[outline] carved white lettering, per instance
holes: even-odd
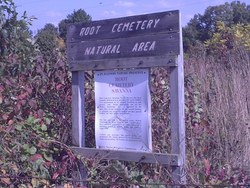
[[[141,42],[139,45],[138,49],[136,50],[140,51],[143,51],[143,49],[145,42]]]
[[[91,47],[87,47],[85,50],[84,56],[85,55],[89,55],[91,50]]]
[[[144,51],[148,51],[149,47],[149,44],[150,46],[151,42],[146,42],[144,46],[144,50],[143,48]]]
[[[100,50],[102,46],[98,46],[97,49],[96,55],[97,54],[98,55]]]
[[[133,48],[132,51],[132,52],[136,52],[138,48],[138,45],[140,44],[136,43]]]
[[[103,46],[101,50],[101,53],[102,55],[105,54],[105,53],[107,46]]]
[[[94,34],[95,28],[93,27],[91,27],[89,34],[92,35]]]
[[[129,22],[123,23],[118,23],[114,24],[111,31],[113,32],[111,33],[120,32],[135,31],[139,30],[152,29],[156,28],[158,24],[160,21],[160,19],[150,19],[148,20],[141,20]]]
[[[153,20],[149,20],[147,25],[146,29],[150,29],[151,28],[154,21]]]
[[[130,25],[129,21],[128,23],[124,23],[122,31],[123,30],[124,32],[124,30],[128,30],[130,26]]]
[[[87,47],[85,50],[84,55],[98,55],[102,54],[100,55],[113,54],[119,54],[120,52],[120,44],[116,45],[107,45],[101,46]]]
[[[120,44],[118,45],[114,45],[112,48],[111,53],[115,53],[119,54],[120,52]]]
[[[154,23],[154,27],[155,29],[158,23],[159,23],[160,19],[155,19]]]
[[[109,54],[111,49],[112,49],[112,45],[108,45],[106,50],[105,53],[105,54]]]
[[[84,36],[98,34],[99,30],[101,27],[102,26],[93,26],[91,27],[85,27],[81,28],[80,34],[79,34],[81,37]]]
[[[133,31],[133,29],[135,22],[131,22],[130,24],[129,31]]]
[[[146,23],[147,25],[148,20],[144,20],[142,23],[141,28],[143,31],[146,27]]]
[[[137,43],[139,42],[135,43],[135,44],[132,50],[132,52],[139,52],[146,51],[144,52],[149,51],[153,51],[155,50],[155,46],[156,42],[154,41],[146,41],[148,42],[143,42]]]
[[[116,29],[115,29],[118,25],[119,24],[114,24],[112,28],[112,31],[113,33],[116,32]]]
[[[121,23],[118,25],[117,32],[121,32],[122,31],[122,27],[123,23]]]
[[[149,51],[153,51],[155,48],[156,41],[153,41],[150,46],[149,49]]]
[[[90,53],[90,55],[94,55],[95,53],[95,47],[93,47]]]
[[[137,21],[136,31],[137,30],[138,30],[140,25],[142,22],[143,21]]]

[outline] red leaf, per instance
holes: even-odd
[[[44,163],[47,168],[49,168],[51,166],[52,162],[46,162]]]
[[[16,97],[19,99],[22,100],[26,98],[27,96],[27,92],[26,92],[24,93],[23,93]]]
[[[43,118],[44,114],[44,111],[40,109],[39,109],[37,113],[37,114],[39,118]]]
[[[209,160],[205,159],[204,158],[205,168],[205,172],[208,177],[210,174],[210,165],[211,167]]]
[[[34,154],[34,155],[30,157],[30,161],[34,161],[33,162],[37,161],[37,160],[42,158],[42,155],[40,154]]]
[[[10,117],[6,114],[2,115],[3,120],[6,120]]]
[[[37,108],[37,104],[35,100],[34,99],[30,99],[32,100],[29,100],[28,105],[29,103],[30,107],[36,109]]]
[[[3,92],[4,91],[4,87],[0,85],[0,92]]]
[[[22,105],[21,105],[19,101],[16,105],[16,108],[14,109],[16,112],[20,110]]]
[[[13,120],[9,120],[8,123],[8,125],[11,125],[15,122]]]
[[[3,103],[3,97],[1,93],[0,94],[0,104]]]
[[[32,88],[26,88],[26,90],[30,95],[32,92]]]
[[[56,90],[60,90],[63,85],[62,84],[58,84],[56,87]]]
[[[9,86],[14,85],[9,81],[11,80],[7,79],[5,80],[4,80],[6,85]]]
[[[60,175],[59,174],[58,172],[55,172],[52,177],[53,180],[58,179],[56,178]]]
[[[23,107],[26,103],[26,100],[21,100],[20,102]]]

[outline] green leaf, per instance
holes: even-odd
[[[47,131],[47,126],[44,124],[43,123],[41,127],[42,131]]]
[[[17,125],[15,126],[16,130],[21,131],[22,129],[22,125]]]
[[[43,156],[47,161],[52,162],[53,160],[53,158],[51,154],[44,153]]]
[[[24,144],[23,147],[24,150],[28,152],[29,150],[29,145],[28,144]]]
[[[32,124],[34,122],[35,118],[33,116],[29,116],[27,120],[28,125],[29,124]]]
[[[29,149],[29,153],[33,155],[34,154],[37,152],[37,148],[33,146]]]
[[[46,122],[46,124],[49,124],[47,125],[51,124],[51,119],[47,118],[44,118]]]
[[[22,162],[26,161],[27,160],[27,156],[26,155],[22,155],[20,159]]]
[[[35,119],[34,117],[33,123],[35,124],[41,121],[40,119]]]

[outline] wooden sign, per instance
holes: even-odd
[[[68,51],[68,59],[70,63],[70,68],[72,71],[85,70],[97,70],[101,69],[108,64],[109,68],[127,68],[123,62],[127,62],[129,60],[123,58],[128,58],[132,61],[134,61],[134,67],[165,66],[174,65],[170,63],[175,61],[172,59],[180,53],[179,44],[180,40],[179,35],[179,11],[171,11],[169,12],[165,12],[121,18],[97,21],[79,24],[73,24],[68,27],[67,41]],[[139,59],[140,63],[139,65],[137,59],[141,57],[150,57],[150,62],[147,58],[143,59]],[[89,67],[91,61],[94,66]],[[111,61],[115,59],[120,61],[118,64],[117,61]]]
[[[67,36],[67,49],[69,66],[72,73],[72,144],[79,147],[73,148],[75,152],[88,157],[113,160],[113,159],[129,161],[153,163],[170,165],[172,168],[172,173],[173,181],[177,184],[185,184],[186,180],[185,161],[186,156],[185,145],[184,88],[183,53],[181,24],[180,23],[180,11],[169,11],[164,12],[134,16],[83,23],[73,24],[68,27]],[[164,67],[169,66],[170,88],[170,112],[171,134],[171,154],[164,154],[158,153],[115,150],[116,145],[110,150],[108,145],[102,146],[97,149],[85,147],[85,108],[84,104],[85,96],[85,80],[84,72],[89,70],[99,72],[104,70],[123,69],[136,70],[133,68],[150,68],[156,66]],[[109,132],[102,134],[102,140],[113,138],[116,142],[127,139],[124,133],[118,135],[110,135]],[[122,126],[115,123],[111,125],[107,121],[102,118],[103,129],[110,128],[117,125]],[[100,96],[102,96],[102,91],[106,93],[106,89],[101,88]],[[117,119],[122,118],[124,114],[120,113]],[[112,84],[109,86],[117,86],[117,84]],[[112,99],[114,103],[118,101]],[[127,137],[131,136],[127,134]]]

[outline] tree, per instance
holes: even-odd
[[[50,59],[53,55],[52,51],[53,52],[56,49],[57,45],[57,40],[59,33],[58,34],[58,29],[52,24],[46,24],[43,29],[39,30],[36,36],[35,35],[36,41],[36,42],[38,45],[38,47],[41,52],[44,56],[45,57]]]
[[[78,9],[80,10],[75,11],[71,14],[67,15],[67,18],[63,20],[59,23],[59,36],[65,40],[66,40],[67,26],[67,25],[71,23],[88,22],[92,20],[91,16],[84,11],[83,9]]]
[[[250,5],[246,5],[245,3],[240,3],[239,1],[235,1],[231,3],[231,8],[233,12],[233,23],[236,24],[246,24],[250,23]]]
[[[199,21],[201,16],[200,14],[196,14],[190,21],[188,27],[185,27],[183,30],[183,44],[184,52],[188,51],[188,50],[191,46],[195,46],[195,44],[199,41],[197,40],[199,37]]]
[[[0,0],[0,62],[4,62],[0,67],[0,76],[9,73],[13,75],[11,76],[17,75],[18,72],[23,70],[32,65],[32,58],[30,58],[35,51],[33,44],[31,33],[28,27],[31,23],[34,18],[32,17],[29,18],[25,11],[19,20],[17,11],[16,13],[16,8],[13,0],[3,0],[5,1]],[[17,61],[15,65],[11,65],[6,63],[6,58],[11,58],[12,54],[18,57],[20,61]]]
[[[204,14],[203,15],[199,14],[196,14],[193,19],[191,19],[187,26],[183,28],[184,48],[185,52],[187,52],[190,47],[196,43],[198,42],[202,42],[202,43],[212,38],[213,34],[218,31],[216,26],[219,21],[222,22],[225,26],[230,27],[233,25],[238,24],[245,24],[250,23],[250,5],[246,5],[245,3],[241,3],[238,1],[234,1],[232,2],[217,6],[211,6],[206,9]]]
[[[244,24],[246,25],[241,24],[237,24],[227,28],[223,22],[218,22],[216,27],[218,32],[214,33],[213,37],[205,42],[205,46],[207,47],[208,51],[208,53],[212,54],[214,56],[220,57],[229,53],[231,49],[235,49],[239,46],[240,46],[250,51],[250,24]]]

